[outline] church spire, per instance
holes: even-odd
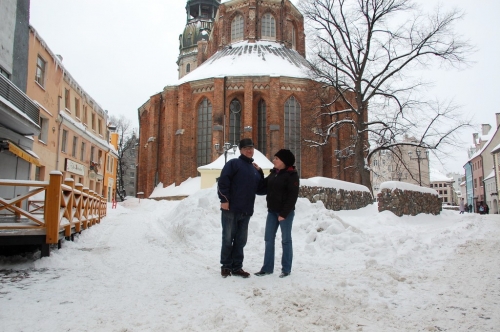
[[[183,32],[179,37],[180,46],[179,47],[179,56],[177,61],[179,73],[179,79],[197,67],[198,42],[202,41],[207,42],[210,35],[218,8],[221,3],[221,0],[187,0],[186,9],[187,18],[186,22],[186,26]]]
[[[213,22],[218,8],[221,3],[221,0],[188,0],[186,6],[187,19],[187,23],[188,23],[194,20],[210,20]]]

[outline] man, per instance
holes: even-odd
[[[218,195],[220,199],[221,205],[222,242],[221,255],[221,276],[225,278],[232,275],[247,278],[251,275],[242,269],[243,265],[244,254],[243,250],[247,242],[249,220],[254,211],[254,205],[256,193],[263,182],[264,175],[260,167],[253,162],[254,149],[253,140],[246,138],[239,141],[239,148],[241,155],[236,159],[232,159],[227,162],[223,168],[218,183]]]

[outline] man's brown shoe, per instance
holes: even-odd
[[[246,272],[242,269],[238,269],[240,270],[233,271],[232,274],[234,276],[238,276],[243,278],[247,278],[250,277],[250,273]]]
[[[231,270],[227,268],[221,268],[221,275],[224,279],[225,278],[229,276],[231,276]]]

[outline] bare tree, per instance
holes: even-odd
[[[338,154],[353,159],[351,164],[360,175],[357,181],[371,189],[369,164],[372,155],[381,150],[388,150],[397,155],[399,145],[412,145],[435,151],[458,142],[457,135],[461,129],[470,125],[470,119],[466,119],[453,104],[428,99],[424,90],[430,84],[416,75],[420,69],[428,68],[433,63],[455,66],[466,65],[467,56],[472,52],[472,47],[453,32],[453,24],[463,16],[457,9],[445,13],[439,8],[431,15],[425,16],[411,0],[302,0],[300,6],[313,36],[312,58],[313,78],[323,84],[325,98],[317,113],[318,118],[322,118],[323,129],[316,133],[318,139],[309,141],[310,146],[320,146],[328,144],[333,132],[349,126],[354,134]],[[401,138],[405,135],[416,137],[416,142],[404,142]],[[338,102],[348,106],[338,110]]]
[[[112,116],[110,118],[110,122],[116,126],[116,131],[119,135],[118,142],[118,169],[117,182],[118,180],[117,193],[122,201],[125,199],[124,191],[125,183],[125,175],[132,165],[128,161],[126,157],[132,149],[134,149],[137,140],[135,136],[136,136],[135,131],[131,126],[130,120],[125,118],[122,114],[120,117]]]

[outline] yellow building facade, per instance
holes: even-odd
[[[41,165],[33,168],[30,178],[34,180],[48,180],[49,173],[54,170],[60,170],[63,174],[63,178],[70,178],[111,201],[115,197],[118,160],[117,146],[118,138],[116,133],[111,133],[108,126],[109,118],[107,112],[86,92],[63,66],[61,56],[55,55],[34,28],[30,26],[27,95],[40,107],[40,134],[34,138],[33,151],[38,156]]]

